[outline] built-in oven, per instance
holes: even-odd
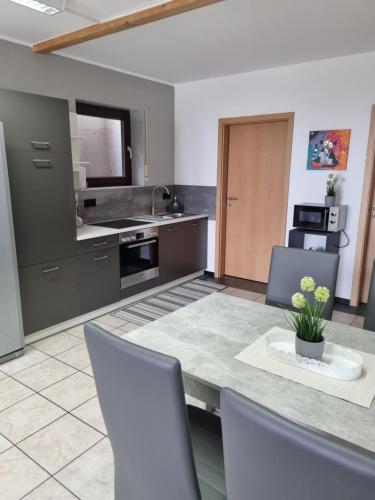
[[[327,207],[322,204],[303,203],[294,206],[293,226],[297,228],[329,232],[338,232],[345,229],[347,214],[347,205],[343,205],[332,207]]]
[[[121,284],[122,289],[159,277],[159,231],[157,227],[153,227],[144,229],[121,233],[119,236]]]

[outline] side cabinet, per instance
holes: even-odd
[[[159,255],[160,277],[160,283],[164,284],[192,273],[205,269],[207,265],[207,219],[196,219],[191,221],[173,223],[159,228]]]
[[[76,258],[74,258],[52,261],[47,264],[41,264],[20,269],[19,274],[24,330],[26,335],[80,315],[79,302],[79,291],[78,272]]]
[[[87,313],[94,310],[116,302],[120,300],[120,274],[119,251],[118,242],[115,246],[110,237],[103,240],[89,240],[80,243],[79,248],[80,254],[89,248],[100,248],[99,246],[95,247],[96,244],[111,245],[113,248],[105,248],[104,250],[92,251],[83,254],[78,257],[79,267],[80,297],[80,306],[81,314]]]

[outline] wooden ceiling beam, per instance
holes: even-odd
[[[133,28],[181,14],[190,11],[223,1],[224,0],[172,0],[155,6],[101,23],[97,23],[68,33],[51,38],[33,45],[33,52],[39,54],[46,54],[72,46]]]

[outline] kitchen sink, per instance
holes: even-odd
[[[180,219],[185,217],[189,217],[195,214],[187,213],[174,213],[164,212],[166,213],[162,213],[154,215],[154,216],[150,215],[140,216],[133,218],[134,219],[142,221],[163,221],[176,219]]]

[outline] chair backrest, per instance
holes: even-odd
[[[242,397],[228,388],[221,391],[221,402],[225,471],[228,500],[248,500],[252,498],[259,500],[373,500],[375,496],[375,459],[352,449],[337,441],[302,427]]]
[[[368,330],[375,331],[375,260],[374,262],[373,269],[370,284],[368,300],[367,304],[365,317],[364,324],[364,328]]]
[[[294,293],[299,291],[299,284],[301,279],[305,276],[309,276],[313,277],[319,286],[325,286],[329,288],[331,296],[326,305],[325,314],[325,319],[331,319],[333,310],[339,260],[339,255],[337,254],[300,249],[288,247],[274,246],[272,253],[266,299],[266,304],[278,307],[283,306],[292,308],[291,301],[291,297]]]
[[[89,322],[85,327],[85,336],[91,361],[100,404],[114,454],[115,472],[115,498],[119,500],[165,500],[169,499],[190,500],[201,500],[193,458],[182,379],[180,363],[175,359],[143,348],[130,343],[107,332]]]

